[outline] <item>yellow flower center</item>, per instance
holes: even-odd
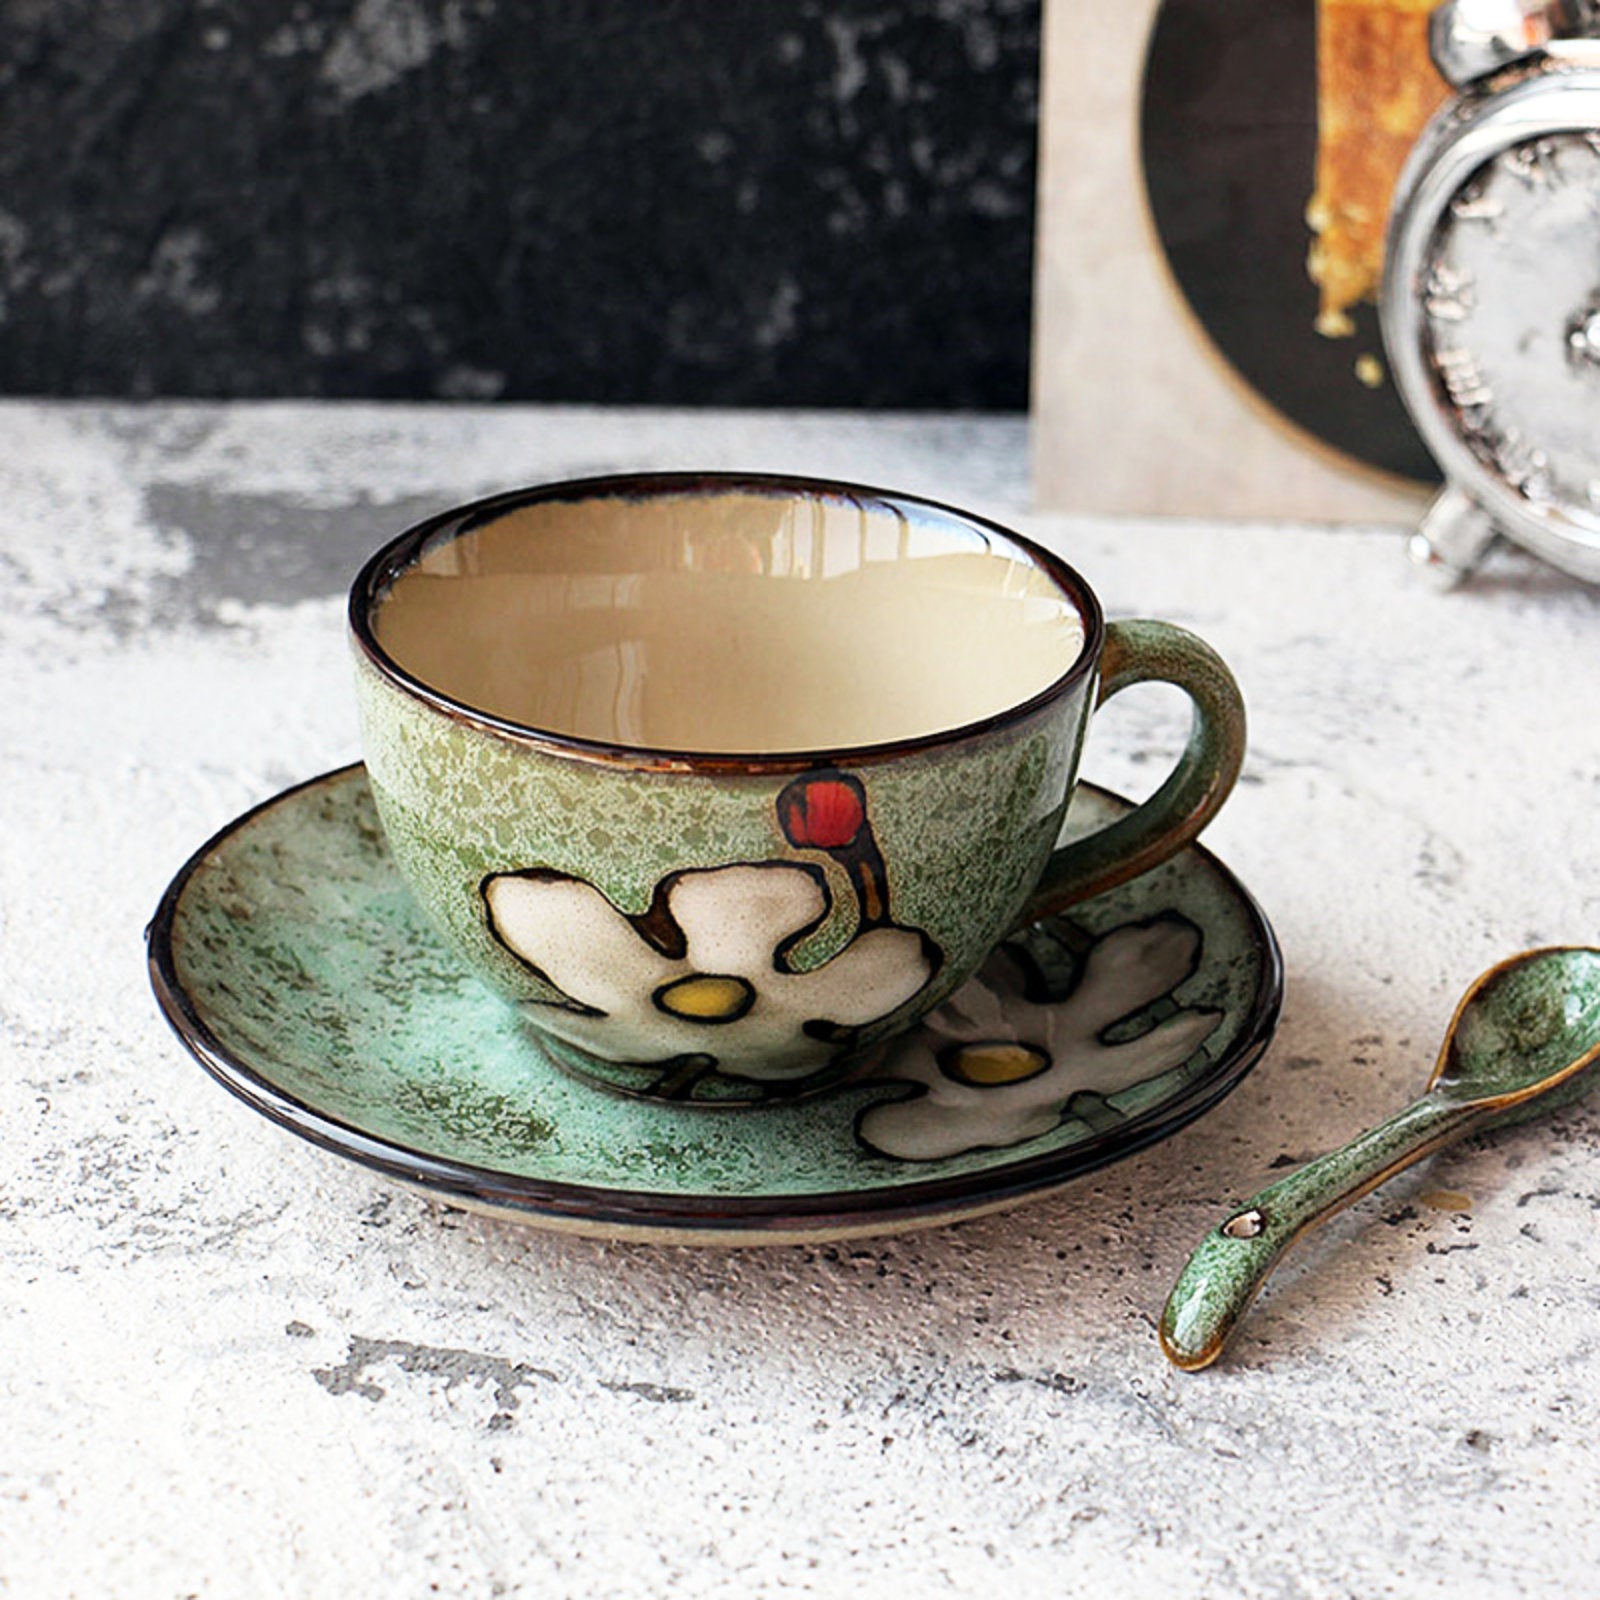
[[[748,981],[738,976],[691,974],[661,987],[653,996],[656,1006],[672,1015],[688,1020],[712,1024],[732,1022],[746,1015],[755,1003],[756,992]]]
[[[1049,1069],[1052,1061],[1046,1052],[1026,1044],[1002,1041],[985,1041],[955,1048],[942,1058],[941,1065],[949,1077],[980,1087],[992,1087],[1016,1083],[1032,1078]]]

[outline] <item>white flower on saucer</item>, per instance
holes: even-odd
[[[935,1160],[982,1148],[1004,1148],[1053,1131],[1072,1097],[1083,1091],[1109,1096],[1181,1065],[1217,1027],[1221,1012],[1184,1007],[1135,1039],[1113,1044],[1102,1037],[1110,1026],[1166,994],[1193,972],[1201,935],[1189,922],[1160,916],[1150,922],[1127,924],[1100,938],[1089,951],[1078,987],[1063,1001],[1036,1005],[1021,995],[1004,948],[900,1045],[888,1064],[887,1076],[917,1084],[923,1091],[912,1098],[874,1106],[859,1119],[858,1135],[874,1151],[905,1160]]]
[[[491,875],[482,886],[491,927],[503,945],[568,998],[539,1008],[540,1027],[599,1059],[642,1066],[697,1054],[713,1058],[719,1071],[749,1080],[781,1081],[804,1077],[830,1064],[846,1032],[885,1018],[921,990],[933,972],[928,945],[919,931],[888,924],[866,928],[821,967],[798,973],[787,964],[790,950],[825,919],[832,901],[820,870],[804,865],[773,863],[685,871],[664,881],[649,912],[629,918],[591,884],[572,876],[543,871]]]

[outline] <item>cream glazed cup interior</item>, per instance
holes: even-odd
[[[352,618],[403,678],[444,704],[511,728],[602,747],[726,756],[835,752],[931,739],[989,721],[1038,698],[1078,670],[1100,630],[1098,607],[1068,568],[995,525],[918,499],[797,479],[669,474],[569,484],[509,495],[426,525],[382,552],[357,584],[366,604]]]

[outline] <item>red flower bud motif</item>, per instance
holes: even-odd
[[[842,849],[855,841],[866,821],[864,794],[858,781],[842,777],[799,778],[785,788],[778,800],[778,814],[785,836],[797,847],[830,850]]]

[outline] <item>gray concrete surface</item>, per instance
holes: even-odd
[[[1023,424],[1011,420],[302,406],[123,408],[0,404],[0,965],[0,1594],[43,1596],[986,1594],[1073,1596],[1578,1596],[1599,1592],[1600,1110],[1586,1107],[1435,1157],[1307,1242],[1257,1305],[1225,1367],[1186,1377],[1164,1367],[1152,1324],[1187,1248],[1234,1198],[1393,1109],[1420,1086],[1460,988],[1504,952],[1599,934],[1600,596],[1509,556],[1468,592],[1438,597],[1410,581],[1395,530],[1116,524],[1028,516]],[[879,1242],[743,1253],[613,1245],[526,1232],[434,1207],[290,1138],[217,1090],[169,1035],[146,989],[140,932],[170,874],[209,832],[280,787],[357,755],[338,594],[365,549],[426,508],[522,481],[630,465],[737,465],[825,472],[944,496],[1017,521],[1073,558],[1118,614],[1159,614],[1197,627],[1235,663],[1253,709],[1253,750],[1245,780],[1209,838],[1259,895],[1283,938],[1290,990],[1279,1039],[1247,1083],[1198,1125],[1058,1196],[983,1221]],[[1179,736],[1174,704],[1156,689],[1120,701],[1092,741],[1088,775],[1127,791],[1149,786]]]

